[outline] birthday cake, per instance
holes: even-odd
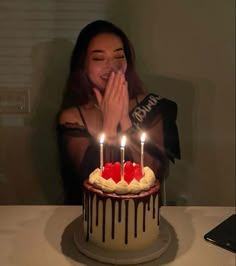
[[[91,173],[88,179],[84,181],[83,225],[86,241],[104,250],[121,252],[137,251],[152,246],[157,241],[159,234],[159,219],[160,215],[159,210],[160,205],[159,196],[160,185],[153,171],[147,166],[142,168],[139,164],[135,164],[128,161],[124,164],[123,177],[121,173],[121,167],[119,162],[113,163],[106,163],[102,171],[98,168]]]

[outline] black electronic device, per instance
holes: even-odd
[[[236,253],[236,214],[233,214],[218,225],[215,227],[210,231],[203,236],[206,240],[223,248]]]

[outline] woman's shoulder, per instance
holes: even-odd
[[[130,99],[130,110],[131,110],[139,103],[148,95],[146,94],[139,94],[134,98]]]
[[[82,121],[77,108],[75,107],[69,107],[69,108],[62,110],[59,114],[58,119],[58,123],[60,124],[64,124],[68,123],[73,124],[78,123],[76,124],[81,124]]]
[[[148,94],[146,93],[144,94],[140,94],[137,96],[137,100],[139,104]]]

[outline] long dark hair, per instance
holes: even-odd
[[[133,47],[131,43],[125,33],[119,28],[110,22],[101,20],[97,20],[89,24],[82,29],[78,37],[74,48],[71,56],[69,77],[68,78],[63,102],[62,107],[66,108],[72,105],[80,105],[88,103],[90,95],[94,95],[93,88],[91,83],[88,79],[86,74],[84,70],[85,60],[88,46],[91,40],[97,35],[103,33],[111,33],[117,35],[122,41],[127,62],[126,79],[128,82],[129,98],[134,98],[138,94],[143,92],[142,84],[136,72],[134,63],[135,59],[135,55]]]

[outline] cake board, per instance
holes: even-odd
[[[118,265],[135,265],[141,263],[147,262],[158,258],[165,252],[170,244],[171,240],[171,235],[169,230],[168,225],[164,219],[160,218],[160,230],[159,235],[157,239],[153,244],[153,245],[148,247],[148,248],[137,251],[131,252],[132,251],[127,252],[121,251],[123,252],[111,251],[107,252],[107,251],[97,246],[92,243],[85,240],[85,236],[84,234],[83,227],[82,214],[78,220],[78,225],[74,233],[74,241],[76,246],[79,250],[81,252],[88,257],[100,262],[113,264]]]

